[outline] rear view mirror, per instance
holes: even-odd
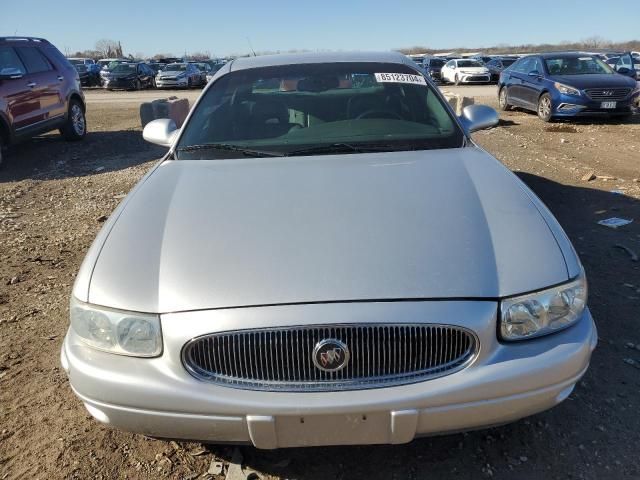
[[[17,79],[21,78],[25,75],[24,74],[19,68],[11,67],[5,67],[0,70],[0,79]]]
[[[462,114],[459,118],[463,126],[468,133],[493,127],[497,125],[499,121],[498,113],[492,108],[485,105],[469,105],[464,108]]]
[[[157,119],[150,122],[144,127],[143,134],[143,138],[148,142],[165,147],[169,147],[171,146],[179,131],[174,120],[170,119]]]

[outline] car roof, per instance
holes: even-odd
[[[574,51],[570,52],[552,52],[537,54],[544,59],[551,58],[563,57],[568,58],[575,58],[587,56],[593,56],[593,54],[586,52],[577,52]]]
[[[413,61],[409,59],[404,55],[398,52],[313,52],[311,53],[281,54],[247,57],[243,57],[235,59],[230,66],[230,72],[240,70],[257,68],[301,64],[340,63],[393,63],[414,66]]]

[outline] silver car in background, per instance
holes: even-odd
[[[170,63],[156,74],[156,88],[189,88],[203,85],[205,82],[201,71],[193,63]]]
[[[315,445],[405,443],[416,437],[501,424],[543,411],[565,400],[587,368],[598,335],[587,305],[587,286],[583,269],[567,236],[547,208],[515,175],[471,140],[470,132],[497,124],[497,113],[488,107],[473,104],[458,119],[433,84],[404,55],[392,53],[323,53],[242,58],[227,64],[207,86],[180,131],[171,120],[155,120],[144,128],[145,139],[170,148],[165,157],[138,183],[104,225],[79,270],[71,299],[69,328],[60,357],[73,389],[95,419],[114,427],[151,436],[217,442],[244,442],[266,449]]]

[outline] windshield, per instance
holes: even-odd
[[[614,74],[613,70],[599,58],[588,56],[580,57],[572,56],[570,57],[564,57],[546,58],[545,62],[548,70],[551,75],[572,75],[595,74]]]
[[[430,66],[435,67],[442,67],[445,63],[445,61],[443,60],[436,59],[432,59],[429,64]]]
[[[517,60],[513,59],[504,59],[502,60],[501,61],[503,66],[506,67],[511,65]]]
[[[132,73],[136,71],[136,65],[134,64],[117,64],[113,66],[112,71],[114,73]]]
[[[458,61],[457,62],[457,66],[460,68],[479,67],[483,67],[483,66],[480,62],[471,60],[460,60]]]
[[[176,157],[183,159],[236,158],[243,156],[236,146],[264,153],[283,155],[333,153],[355,153],[359,151],[432,149],[461,147],[464,135],[439,98],[421,75],[406,65],[369,63],[359,64],[339,63],[335,64],[308,64],[250,69],[224,75],[204,93],[184,131],[176,150]]]
[[[166,71],[186,71],[188,65],[184,64],[173,63],[168,65],[163,69]]]

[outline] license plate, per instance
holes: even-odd
[[[601,108],[604,109],[615,109],[616,107],[616,103],[618,102],[601,102]]]

